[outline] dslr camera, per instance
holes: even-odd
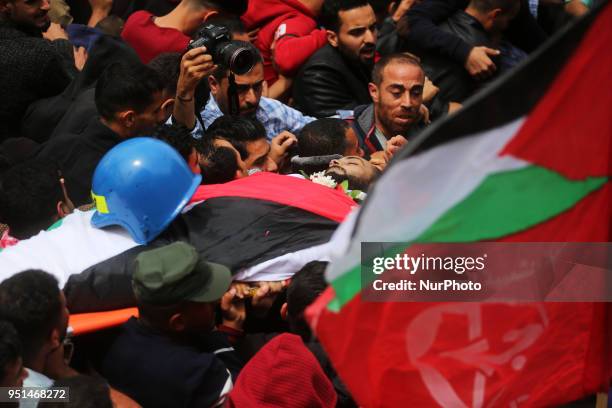
[[[219,64],[229,68],[235,75],[243,75],[249,72],[255,64],[256,58],[251,49],[238,45],[232,41],[230,32],[227,27],[217,25],[208,23],[201,27],[194,37],[194,39],[187,47],[188,50],[204,46],[212,57],[215,64]]]

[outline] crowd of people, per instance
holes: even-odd
[[[357,407],[307,323],[305,311],[327,287],[324,274],[333,245],[328,245],[337,223],[359,204],[398,151],[433,124],[458,111],[475,94],[518,65],[565,24],[587,12],[596,0],[189,0],[0,0],[0,387],[70,387],[70,404],[39,401],[38,406],[108,407],[112,406]],[[139,315],[86,341],[70,335],[70,312],[95,311],[137,305]],[[280,233],[271,228],[261,235],[243,232],[274,212],[291,238],[274,242],[252,254],[249,245]],[[260,215],[249,200],[234,217],[219,216],[229,201],[205,207],[206,199],[229,196],[244,200],[265,197],[276,204]],[[198,227],[213,231],[222,259],[241,258],[235,262],[211,262],[210,235],[198,234]],[[335,208],[323,214],[327,221],[311,226],[303,215],[316,205]],[[233,247],[225,241],[239,232],[243,247]],[[302,210],[299,217],[275,205]],[[287,258],[289,241],[299,256]],[[209,48],[191,45],[204,37]],[[18,405],[37,406],[33,398]],[[240,50],[246,62],[229,51]]]

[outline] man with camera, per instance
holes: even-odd
[[[262,96],[264,84],[264,68],[262,58],[258,50],[250,43],[239,41],[233,41],[232,44],[242,49],[248,50],[249,58],[251,58],[249,66],[234,66],[230,67],[220,59],[230,60],[226,57],[216,59],[213,55],[213,60],[217,63],[218,67],[214,74],[208,77],[208,82],[211,94],[207,103],[201,114],[204,127],[208,128],[218,117],[229,114],[254,117],[262,123],[266,131],[266,136],[270,141],[276,136],[284,132],[297,133],[305,125],[315,119],[307,116],[279,101]],[[203,130],[199,126],[194,130],[195,137],[201,137]],[[247,60],[246,54],[245,57],[231,59],[235,61],[243,61]]]

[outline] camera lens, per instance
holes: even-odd
[[[235,75],[243,75],[249,72],[253,68],[255,61],[255,55],[253,55],[252,51],[247,48],[231,43],[227,43],[219,52],[220,59],[222,60],[224,65],[228,67]]]

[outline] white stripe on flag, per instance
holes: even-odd
[[[504,125],[447,143],[398,163],[390,168],[377,183],[372,194],[368,196],[366,205],[362,211],[356,233],[349,247],[348,252],[338,258],[334,257],[326,275],[330,282],[342,275],[360,263],[360,242],[403,242],[415,239],[452,207],[464,199],[478,187],[489,174],[522,168],[530,164],[510,156],[499,157],[498,153],[518,131],[526,118],[520,118]]]

